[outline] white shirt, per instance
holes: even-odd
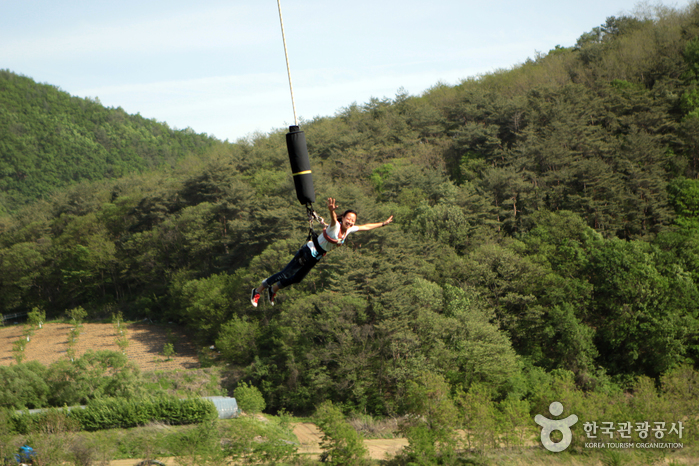
[[[325,252],[329,252],[337,246],[343,244],[349,234],[353,232],[358,231],[358,227],[356,225],[349,228],[346,232],[344,236],[340,238],[341,224],[336,222],[334,226],[329,226],[324,230],[331,239],[339,241],[335,243],[327,240],[323,234],[318,236],[318,242],[320,246]],[[324,253],[317,251],[312,240],[307,243],[314,257],[318,257],[318,255],[322,255]]]

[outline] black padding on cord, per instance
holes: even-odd
[[[289,131],[286,135],[286,140],[297,197],[301,204],[306,204],[315,202],[315,196],[308,152],[304,132],[300,130],[298,126],[290,126]]]

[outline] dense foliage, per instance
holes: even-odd
[[[164,461],[190,465],[234,464],[316,464],[309,460],[303,460],[297,453],[297,440],[291,431],[289,424],[281,422],[275,418],[261,420],[251,417],[243,417],[227,420],[202,421],[194,425],[183,425],[152,423],[136,428],[83,431],[71,416],[62,410],[53,409],[39,416],[15,415],[0,408],[0,458],[12,458],[21,445],[31,445],[35,451],[34,465],[73,465],[80,466],[106,463],[119,458],[135,465],[141,459]],[[15,425],[28,432],[27,434],[10,434]],[[177,457],[166,460],[167,455]]]
[[[212,401],[200,398],[182,399],[174,397],[161,396],[134,400],[128,400],[117,398],[108,398],[98,399],[90,402],[85,409],[79,409],[71,410],[70,417],[78,421],[82,429],[90,431],[114,428],[127,428],[147,424],[151,422],[162,422],[177,425],[199,423],[216,419],[219,415]]]
[[[3,381],[0,391],[0,406],[17,409],[71,406],[87,403],[91,400],[102,397],[118,397],[128,399],[138,398],[146,395],[145,382],[137,366],[121,353],[109,351],[89,351],[73,361],[66,359],[58,360],[47,367],[35,361],[9,366],[0,366],[0,377]]]
[[[639,377],[632,387],[633,397],[621,391],[606,391],[584,392],[578,388],[569,373],[562,371],[546,374],[541,372],[536,389],[528,399],[521,400],[510,396],[496,401],[487,386],[475,383],[467,393],[459,390],[452,396],[450,387],[443,377],[433,374],[424,374],[409,383],[409,401],[412,415],[405,420],[401,429],[409,442],[409,446],[398,456],[387,463],[393,466],[412,465],[450,465],[467,464],[478,457],[469,456],[467,452],[492,452],[504,448],[511,456],[511,448],[527,446],[524,450],[520,449],[515,461],[495,460],[496,464],[521,463],[530,441],[541,438],[541,428],[532,423],[532,413],[546,413],[551,400],[559,400],[565,408],[562,416],[577,415],[579,420],[572,428],[572,443],[567,451],[581,454],[577,457],[586,462],[597,462],[592,455],[596,450],[585,445],[598,442],[619,442],[619,434],[602,435],[602,429],[593,429],[595,425],[627,423],[632,426],[649,425],[646,431],[634,428],[622,442],[633,442],[638,446],[646,442],[669,442],[686,448],[690,456],[696,456],[690,448],[697,438],[696,424],[681,413],[694,413],[699,394],[696,383],[699,372],[687,366],[681,366],[662,375],[658,389],[654,381],[646,377]],[[654,464],[667,455],[664,450],[625,449],[600,449],[602,464]],[[620,458],[615,463],[604,458],[611,452],[619,454]],[[483,461],[482,465],[494,462]]]
[[[214,139],[195,133],[191,130],[172,130],[165,124],[146,119],[138,115],[128,115],[122,108],[110,109],[103,107],[98,100],[73,97],[51,85],[38,84],[29,78],[0,69],[0,215],[15,211],[22,206],[78,181],[120,177],[132,172],[138,172],[165,164],[172,164],[186,154],[200,152],[218,143]]]
[[[74,422],[76,429],[91,431],[118,428],[129,428],[147,424],[153,422],[161,422],[176,425],[194,424],[212,420],[217,418],[218,414],[212,401],[201,398],[181,399],[176,397],[163,395],[156,397],[145,397],[140,399],[112,398],[102,398],[93,400],[83,409],[75,407],[66,413],[66,422]],[[11,418],[13,431],[20,434],[25,434],[36,431],[49,418],[57,416],[57,408],[53,408],[37,413],[29,413],[17,412]]]
[[[236,400],[239,409],[246,413],[253,414],[262,412],[266,407],[263,395],[260,392],[256,387],[248,385],[244,382],[241,382],[234,391],[233,395]]]
[[[632,387],[637,376],[659,377],[676,366],[699,363],[699,52],[699,7],[693,5],[684,11],[660,10],[648,15],[614,18],[582,36],[575,47],[555,49],[521,65],[452,86],[438,85],[418,98],[401,92],[393,99],[374,99],[364,105],[352,104],[333,117],[304,122],[318,199],[334,196],[342,206],[359,211],[358,223],[379,221],[395,214],[394,225],[351,236],[346,246],[329,254],[302,283],[279,293],[276,306],[250,307],[249,290],[285,264],[305,239],[304,210],[295,201],[282,130],[233,144],[214,145],[205,155],[187,158],[175,167],[70,188],[11,217],[0,218],[0,313],[43,308],[50,317],[81,305],[93,319],[120,309],[128,316],[176,320],[190,327],[202,345],[216,344],[224,359],[263,393],[268,408],[308,411],[328,399],[348,410],[386,414],[411,411],[415,380],[443,380],[454,393],[476,387],[496,399],[532,400],[543,373],[571,374],[580,388],[603,392]]]
[[[408,383],[406,399],[411,415],[402,417],[397,426],[394,419],[384,419],[383,424],[391,424],[390,432],[407,437],[409,445],[397,456],[380,464],[394,465],[521,464],[523,458],[532,460],[531,439],[540,437],[540,428],[533,423],[530,412],[543,413],[552,399],[561,400],[565,407],[564,416],[574,412],[579,418],[573,428],[573,442],[569,450],[589,462],[600,459],[603,464],[653,464],[663,461],[697,457],[692,446],[699,435],[694,423],[683,414],[693,412],[699,401],[699,372],[687,366],[681,366],[661,376],[658,389],[650,378],[641,377],[632,385],[633,397],[620,391],[583,392],[565,371],[539,372],[534,393],[527,401],[513,397],[496,400],[484,384],[474,384],[467,393],[458,390],[452,395],[450,386],[442,376],[432,373],[422,373]],[[139,429],[83,430],[73,415],[55,409],[31,416],[0,408],[0,454],[7,456],[16,451],[17,446],[27,443],[35,447],[42,463],[87,464],[70,458],[79,454],[107,460],[117,458],[151,458],[171,455],[187,457],[178,459],[185,464],[219,464],[227,460],[248,463],[274,464],[300,462],[295,439],[290,429],[290,416],[282,412],[277,416],[246,416],[224,421],[205,421],[185,429],[150,425]],[[374,439],[371,431],[380,421],[365,415],[345,417],[339,406],[327,401],[318,406],[313,421],[322,429],[322,462],[338,464],[367,464],[366,450],[356,429]],[[638,429],[631,429],[629,442],[668,442],[685,446],[671,452],[660,449],[633,448],[625,450],[586,449],[585,442],[610,441],[600,428],[596,432],[583,426],[595,423],[600,427],[611,419],[637,426],[649,422],[646,436]],[[111,405],[113,409],[97,409],[89,418],[115,419],[114,411],[126,411],[137,404],[112,401],[92,404],[104,407]],[[621,455],[621,460],[614,463],[606,461],[609,451]],[[147,408],[132,412],[132,418],[144,419],[143,414],[151,411]],[[317,464],[308,460],[303,464]]]
[[[326,401],[319,406],[314,416],[314,421],[323,433],[321,447],[324,451],[321,460],[326,463],[338,465],[356,466],[370,464],[366,461],[367,451],[361,437],[353,427],[347,423],[341,409]]]

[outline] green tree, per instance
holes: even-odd
[[[36,361],[32,361],[27,363],[22,363],[12,366],[0,366],[0,376],[4,382],[0,388],[0,408],[11,408],[16,410],[27,408],[33,409],[38,408],[42,408],[47,406],[51,388],[45,379],[46,375],[46,368]]]
[[[124,355],[118,352],[106,351],[89,351],[73,361],[59,360],[47,368],[46,379],[52,388],[49,399],[52,406],[85,404],[90,400],[102,397],[119,397],[129,399],[134,399],[144,394],[144,389],[138,367]]]
[[[246,412],[253,414],[259,413],[265,409],[266,405],[264,398],[262,394],[257,387],[250,385],[245,382],[240,382],[234,392],[234,396],[240,409]]]
[[[29,325],[33,327],[42,328],[44,323],[46,319],[46,314],[44,310],[35,306],[28,314],[28,319],[27,321]]]
[[[87,311],[86,311],[81,307],[77,307],[70,309],[67,313],[71,319],[71,323],[75,326],[80,326],[87,315]]]
[[[165,343],[163,347],[162,354],[162,355],[166,357],[168,361],[172,359],[172,356],[176,354],[174,349],[174,345],[171,343]]]
[[[18,340],[13,342],[13,346],[12,350],[13,356],[17,364],[21,364],[25,357],[24,351],[29,337],[23,336]]]
[[[233,319],[227,322],[222,325],[215,346],[221,351],[222,357],[229,361],[233,361],[237,364],[241,365],[245,365],[251,362],[256,351],[256,339],[259,334],[259,323],[246,318],[241,318],[234,315]]]
[[[116,344],[120,349],[123,355],[124,354],[130,343],[128,336],[128,329],[123,320],[123,315],[121,311],[120,311],[115,314],[112,314],[112,324],[114,329]]]
[[[497,426],[498,416],[497,408],[492,400],[492,396],[487,386],[482,384],[474,384],[467,393],[462,392],[458,394],[456,402],[458,405],[462,414],[467,437],[468,447],[482,451],[488,449],[494,448],[499,445],[498,424]]]
[[[181,279],[173,281],[172,290],[173,302],[176,314],[182,321],[198,329],[198,337],[203,338],[213,338],[230,315],[230,304],[234,291],[238,289],[238,278],[232,275],[222,274],[218,275],[212,275],[206,278],[191,280]]]
[[[42,247],[34,243],[22,242],[0,250],[0,301],[4,310],[16,310],[37,285],[37,281],[40,277],[43,260]]]
[[[652,247],[644,243],[611,240],[593,254],[589,269],[595,291],[593,325],[597,326],[596,342],[604,365],[613,371],[623,373],[634,372],[656,376],[683,361],[687,354],[689,338],[697,329],[697,304],[698,293],[695,283],[684,273],[677,269],[665,273],[656,266],[655,253]]]
[[[409,442],[408,455],[413,464],[425,465],[434,464],[440,462],[440,458],[452,456],[457,445],[456,434],[456,429],[459,423],[457,409],[450,395],[450,387],[442,376],[433,373],[423,372],[414,380],[409,381],[406,385],[405,402],[410,421],[403,429]]]
[[[314,415],[314,419],[319,428],[323,433],[321,447],[324,451],[323,456],[325,461],[331,464],[344,465],[360,465],[367,464],[367,452],[362,439],[357,432],[346,420],[341,410],[330,402],[328,401],[321,404],[317,409]]]

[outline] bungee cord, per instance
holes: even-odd
[[[293,111],[294,117],[295,126],[299,126],[295,105],[293,88],[290,67],[287,46],[285,36],[284,26],[281,7],[280,0],[277,0],[281,30],[286,64],[289,84]]]
[[[327,226],[326,222],[314,211],[312,203],[315,201],[315,196],[306,142],[304,133],[299,128],[299,122],[296,111],[293,87],[287,46],[280,0],[277,1],[282,37],[294,118],[295,125],[289,127],[289,132],[286,136],[287,145],[297,197],[300,203],[306,205],[307,217],[309,224],[309,239],[315,235],[313,228],[314,221],[320,223],[323,227]]]

